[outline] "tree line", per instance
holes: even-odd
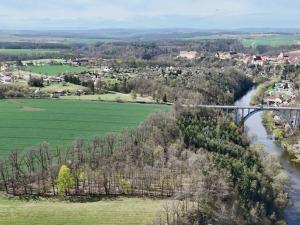
[[[281,217],[281,211],[286,205],[287,197],[283,189],[285,182],[278,178],[279,174],[279,167],[274,162],[271,166],[264,162],[268,159],[256,151],[249,149],[247,138],[243,134],[241,128],[235,126],[231,120],[226,121],[220,112],[208,111],[193,111],[178,107],[176,111],[165,113],[157,113],[152,115],[136,129],[123,131],[119,134],[109,134],[103,137],[94,138],[90,141],[76,140],[73,145],[65,149],[58,148],[53,149],[46,143],[41,144],[36,148],[23,153],[12,151],[6,159],[1,160],[0,165],[1,188],[8,194],[20,196],[50,196],[61,195],[70,196],[119,195],[160,197],[174,199],[173,203],[178,203],[177,212],[172,210],[162,213],[155,223],[164,224],[167,216],[169,224],[219,224],[230,220],[234,224],[263,224],[270,224]]]

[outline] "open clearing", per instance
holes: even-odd
[[[48,92],[54,93],[52,92],[63,91],[69,91],[74,93],[75,92],[80,90],[89,91],[89,89],[88,88],[83,86],[70,83],[62,83],[58,84],[52,84],[48,86],[46,86],[42,88],[39,88],[43,91]],[[73,99],[79,99],[77,98],[79,97],[75,98],[75,95]],[[93,100],[95,99],[90,99]]]
[[[77,138],[88,139],[111,132],[119,132],[124,129],[129,128],[133,128],[139,125],[151,112],[160,111],[167,111],[170,107],[165,105],[120,103],[93,101],[63,100],[37,99],[28,99],[24,100],[0,100],[0,154],[5,155],[9,151],[14,149],[19,150],[40,144],[45,141],[49,142],[52,147],[59,146],[65,146],[69,144]]]
[[[179,40],[194,40],[205,41],[210,40],[225,39],[235,39],[240,40],[242,44],[246,47],[257,48],[255,47],[265,45],[267,46],[276,47],[294,45],[300,45],[300,35],[298,34],[271,34],[265,33],[267,34],[246,34],[248,35],[242,34],[225,34],[211,35],[207,35],[195,36],[187,38],[176,38]]]
[[[52,76],[56,76],[60,75],[64,73],[79,73],[83,72],[94,71],[94,69],[89,68],[80,66],[76,67],[75,66],[63,65],[46,65],[42,66],[28,66],[22,67],[22,70],[34,73]]]
[[[158,214],[163,205],[164,200],[156,200],[137,198],[125,198],[107,199],[95,202],[79,203],[74,203],[55,201],[42,200],[36,201],[25,201],[0,198],[0,225],[39,225],[43,224],[52,225],[147,225]]]

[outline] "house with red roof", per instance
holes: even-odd
[[[253,55],[252,64],[255,65],[261,65],[262,67],[263,63],[263,59],[262,56],[256,55],[254,57]]]
[[[283,103],[282,102],[282,101],[280,97],[276,96],[268,96],[264,98],[264,103],[268,105],[269,106],[278,106]]]

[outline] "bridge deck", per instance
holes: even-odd
[[[258,106],[238,106],[228,105],[230,106],[222,105],[184,105],[185,107],[198,108],[206,108],[226,110],[226,116],[228,116],[228,113],[233,111],[234,113],[234,120],[235,124],[239,124],[240,122],[244,123],[244,121],[254,114],[261,111],[272,111],[276,113],[278,113],[287,121],[290,126],[291,127],[295,127],[300,125],[300,108],[298,107],[282,107]]]
[[[271,110],[300,110],[300,108],[298,107],[279,107],[261,106],[232,106],[214,105],[191,105],[187,107],[202,108],[212,108],[219,109],[217,108],[224,109],[254,109]]]

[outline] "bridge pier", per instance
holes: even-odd
[[[227,108],[225,112],[226,123],[227,122],[228,122],[229,109]]]
[[[242,109],[242,118],[244,118],[244,109]]]
[[[296,128],[300,126],[300,112],[298,111],[294,111],[294,114],[292,116],[293,126]]]
[[[299,126],[299,121],[300,123],[299,119],[300,120],[299,116],[300,117],[299,113],[300,115],[299,111],[296,112],[295,121],[295,127]]]
[[[235,125],[238,125],[239,123],[239,113],[238,109],[234,109],[234,121]]]

